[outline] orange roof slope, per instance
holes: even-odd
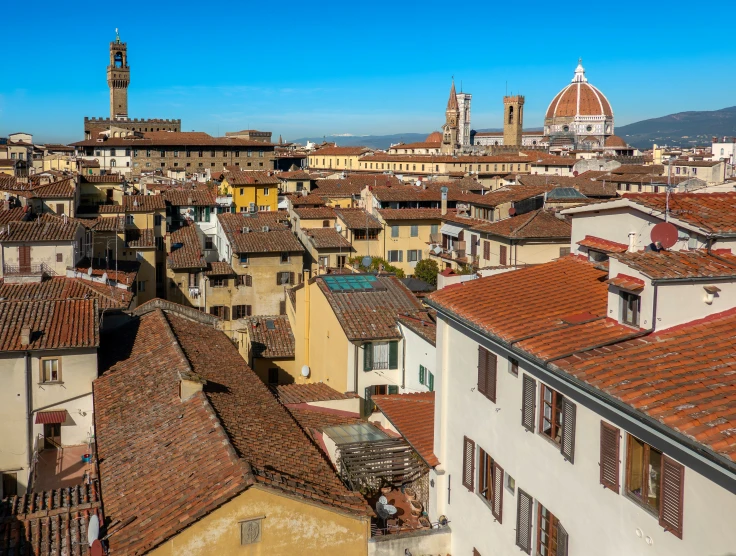
[[[371,396],[371,399],[412,447],[429,466],[434,467],[438,465],[439,461],[433,452],[434,442],[434,422],[435,392],[423,392],[419,393]]]
[[[505,342],[520,342],[518,346],[535,356],[549,359],[579,350],[629,337],[634,331],[607,318],[607,272],[597,269],[593,264],[572,255],[552,262],[467,282],[460,287],[442,289],[428,297],[428,303],[438,309],[452,313]]]
[[[583,240],[577,242],[577,244],[591,249],[598,250],[608,253],[623,253],[627,251],[628,247],[626,244],[616,242],[594,236],[586,235]]]
[[[669,203],[670,215],[674,218],[683,221],[712,233],[736,233],[736,191],[727,193],[674,193],[670,194]],[[623,197],[635,203],[664,213],[666,206],[666,194],[644,194],[626,193]]]
[[[733,347],[736,343],[736,313],[730,311],[645,337],[618,344],[615,350],[599,349],[571,356],[557,362],[556,366],[615,398],[654,418],[663,424],[703,444],[732,461],[736,461],[736,386],[736,360]]]
[[[728,278],[736,276],[736,257],[730,254],[710,254],[704,250],[695,251],[679,251],[641,252],[612,254],[611,256],[620,262],[654,280],[674,280],[706,277],[717,278]]]

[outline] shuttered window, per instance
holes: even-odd
[[[620,483],[619,478],[619,457],[620,435],[619,429],[601,421],[600,440],[600,481],[603,486],[610,489],[619,494]]]
[[[575,435],[576,429],[576,405],[567,398],[563,398],[562,403],[562,427],[561,452],[564,458],[574,464]]]
[[[518,489],[517,508],[516,539],[516,544],[520,549],[528,554],[531,554],[531,545],[533,498],[521,489]]]
[[[474,467],[475,443],[470,439],[464,436],[463,453],[463,461],[462,484],[472,492],[474,489]]]
[[[561,522],[558,521],[557,526],[557,551],[556,556],[568,556],[568,549],[569,539],[568,534]]]
[[[524,374],[523,379],[522,406],[522,412],[521,421],[524,428],[533,433],[535,429],[535,411],[536,389],[536,382],[531,376]]]
[[[506,266],[507,264],[507,248],[504,244],[499,247],[499,265],[502,266]]]
[[[557,556],[561,554],[559,551],[560,548],[559,543],[560,523],[557,517],[540,503],[537,500],[537,554],[544,556]],[[561,529],[564,533],[564,528]]]
[[[683,513],[684,491],[684,467],[668,457],[664,456],[662,461],[661,472],[661,495],[659,519],[660,525],[667,531],[682,539],[683,533]]]
[[[479,448],[478,489],[478,495],[482,497],[488,504],[495,519],[502,524],[503,489],[504,473],[502,468],[484,450]]]
[[[371,371],[373,367],[372,363],[373,357],[373,347],[372,343],[365,343],[363,346],[364,354],[364,358],[363,371]]]
[[[496,399],[497,373],[497,356],[481,346],[479,346],[478,353],[478,390],[490,400],[495,403]]]
[[[489,261],[490,259],[490,255],[491,251],[490,248],[491,246],[490,241],[485,240],[483,244],[483,257],[485,261]]]
[[[394,341],[389,343],[389,362],[388,369],[398,369],[398,341]]]
[[[494,461],[493,464],[493,497],[491,505],[492,514],[499,523],[502,523],[503,497],[503,493],[504,471],[498,463]]]

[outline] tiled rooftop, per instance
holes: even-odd
[[[166,207],[163,195],[125,195],[122,197],[123,203],[120,205],[100,205],[99,210],[100,214],[109,213],[138,212],[143,212],[164,211]]]
[[[41,556],[85,556],[89,554],[88,541],[88,527],[91,516],[96,515],[102,524],[103,520],[98,483],[95,481],[88,485],[84,484],[48,491],[4,498],[0,503],[0,554],[4,556],[26,555]]]
[[[736,191],[726,193],[673,193],[669,195],[669,213],[672,218],[683,221],[711,233],[736,233]],[[643,207],[657,211],[661,214],[665,213],[666,203],[666,194],[643,194],[628,193],[623,196],[634,203]]]
[[[225,174],[223,178],[225,180],[232,186],[259,185],[278,185],[280,182],[278,178],[270,172],[254,171],[238,171]]]
[[[70,242],[75,240],[77,232],[80,227],[78,223],[72,221],[62,222],[55,222],[47,220],[38,219],[34,221],[20,222],[16,221],[8,223],[6,227],[0,228],[0,242],[16,242],[31,243],[54,242]]]
[[[137,261],[125,261],[121,260],[115,261],[110,261],[111,268],[106,268],[107,262],[104,260],[95,259],[90,266],[90,258],[84,258],[79,261],[75,267],[76,271],[87,274],[91,266],[92,270],[91,276],[100,277],[107,273],[108,279],[129,286],[133,284],[140,268],[140,263]]]
[[[433,345],[436,345],[436,316],[434,312],[418,312],[398,315],[398,321],[405,326]]]
[[[603,180],[596,181],[580,176],[576,177],[543,175],[518,175],[518,181],[519,185],[543,187],[547,190],[560,186],[567,187],[574,187],[584,195],[588,197],[605,198],[613,198],[618,197],[618,193],[616,185]]]
[[[382,229],[382,224],[373,216],[363,209],[359,208],[345,209],[347,208],[339,208],[334,211],[348,229]]]
[[[609,253],[623,253],[628,250],[628,246],[625,244],[616,242],[590,235],[586,235],[583,240],[577,242],[577,244],[588,248]]]
[[[303,233],[307,236],[316,249],[343,249],[347,253],[354,250],[350,242],[333,228],[314,228],[302,229]]]
[[[162,198],[173,206],[216,206],[214,193],[204,189],[194,189],[172,188],[161,193]]]
[[[645,282],[638,278],[627,275],[619,272],[615,277],[609,279],[606,283],[629,291],[636,292],[643,290],[645,286]]]
[[[333,208],[324,206],[326,207],[302,208],[296,208],[292,211],[302,220],[308,220],[315,219],[313,220],[333,219],[337,217]]]
[[[606,318],[608,293],[607,272],[598,269],[593,264],[572,255],[552,262],[466,282],[462,286],[442,289],[429,296],[428,301],[431,306],[450,312],[480,328],[487,333],[509,343],[513,342],[532,355],[546,359],[628,337],[637,331]]]
[[[370,398],[377,405],[380,410],[412,447],[429,466],[434,467],[440,463],[433,452],[434,444],[434,422],[435,392],[429,392],[388,395],[375,395]]]
[[[236,274],[230,264],[226,262],[219,261],[215,261],[207,264],[207,270],[204,271],[205,276],[233,276]]]
[[[289,320],[286,315],[275,315],[273,316],[257,316],[244,319],[250,337],[252,354],[253,358],[293,358],[295,354],[295,341]]]
[[[338,291],[333,291],[323,277],[317,277],[316,280],[342,327],[349,341],[364,340],[393,339],[401,338],[396,323],[399,313],[413,312],[421,309],[421,304],[413,294],[395,276],[389,275],[375,276],[376,285],[369,289]],[[371,275],[350,275],[351,278],[362,276],[373,276]]]
[[[726,313],[715,315],[658,333],[618,344],[612,349],[602,348],[570,356],[555,363],[557,367],[671,428],[702,444],[731,461],[736,461],[736,389],[736,363],[733,356],[733,347],[736,342],[736,316],[732,310]]]
[[[21,221],[27,218],[31,214],[27,212],[25,207],[18,207],[6,210],[2,210],[2,206],[0,206],[0,226],[6,226],[10,222]]]
[[[60,300],[71,299],[96,299],[98,303],[98,308],[102,310],[117,309],[128,309],[134,296],[132,292],[120,288],[78,278],[70,278],[62,276],[54,276],[38,282],[5,283],[3,279],[0,279],[0,297],[7,300],[18,301]],[[112,276],[115,271],[111,271]]]
[[[711,254],[704,250],[696,251],[673,251],[622,253],[612,254],[611,257],[654,280],[674,280],[706,277],[719,278],[736,277],[736,257],[729,253]]]
[[[0,328],[3,332],[0,336],[0,351],[18,351],[75,348],[90,348],[99,346],[99,326],[96,299],[54,299],[50,300],[40,300],[4,301],[0,302]],[[30,330],[30,343],[26,344],[21,343],[22,337],[21,333],[24,326]]]
[[[479,228],[486,233],[498,236],[517,239],[537,239],[541,238],[550,239],[570,238],[571,232],[571,224],[566,220],[558,218],[551,212],[543,209],[539,209],[528,213],[487,224]]]
[[[275,230],[267,232],[253,231],[243,233],[238,231],[228,234],[229,239],[234,253],[264,253],[287,252],[292,253],[303,252],[304,248],[290,230]]]
[[[38,198],[55,198],[72,199],[75,195],[75,188],[71,178],[68,178],[51,183],[34,187],[33,190],[34,196]]]
[[[277,395],[279,400],[282,404],[298,404],[321,401],[338,400],[342,400],[351,399],[353,396],[339,392],[323,382],[306,384],[287,384],[276,386]]]
[[[197,269],[205,268],[207,264],[204,258],[195,226],[183,226],[171,234],[171,251],[167,257],[168,266],[173,269]],[[174,248],[176,244],[181,244],[181,247]]]
[[[287,224],[289,220],[289,216],[286,212],[279,211],[277,212],[259,212],[254,214],[238,213],[221,213],[216,216],[225,233],[233,233],[241,230],[246,226],[251,230],[261,230],[264,226],[268,226],[270,230],[284,230],[288,229]]]
[[[352,156],[361,155],[370,150],[366,147],[343,147],[333,146],[331,147],[324,147],[314,151],[309,155],[316,157],[324,155]]]
[[[266,148],[274,145],[254,140],[248,140],[235,137],[215,137],[203,132],[144,132],[142,139],[138,137],[107,138],[104,142],[104,146],[109,146],[133,148],[142,148],[148,146],[180,146],[184,148],[188,147],[194,149],[198,147],[233,147],[246,146]],[[77,146],[100,147],[100,143],[94,138],[71,144]]]

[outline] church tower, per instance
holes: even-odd
[[[505,146],[509,145],[522,146],[523,112],[523,107],[525,100],[524,96],[505,96],[503,100],[504,104],[504,121],[503,144]]]
[[[453,78],[446,111],[446,122],[443,126],[443,138],[440,151],[444,154],[452,154],[459,146],[458,136],[459,132],[459,127],[460,111],[455,87]]]
[[[130,82],[130,70],[127,60],[127,47],[126,43],[121,43],[116,28],[116,40],[110,43],[110,64],[107,68],[107,80],[110,91],[110,120],[128,120],[128,115],[127,89]]]

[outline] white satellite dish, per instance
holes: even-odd
[[[335,227],[336,232],[340,233],[342,230],[342,228],[340,224],[336,224]]]
[[[93,269],[91,264],[90,267],[89,267],[87,272],[88,276],[92,276],[93,272]]]
[[[307,377],[309,377],[310,371],[309,366],[304,364],[301,370],[301,375],[306,378]]]
[[[100,525],[99,524],[99,519],[97,515],[93,514],[90,518],[88,526],[88,544],[91,546],[95,540],[97,540],[99,536]]]
[[[361,262],[363,267],[369,268],[372,262],[372,258],[369,256],[364,256]]]

